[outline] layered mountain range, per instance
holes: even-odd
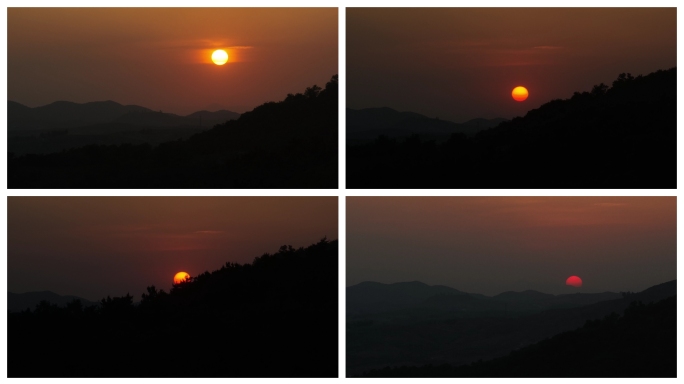
[[[455,366],[506,356],[510,352],[536,343],[559,334],[579,328],[587,322],[601,319],[614,313],[620,315],[635,302],[646,304],[660,301],[676,295],[676,281],[669,281],[637,293],[625,292],[582,293],[553,295],[531,290],[520,292],[506,292],[493,296],[469,293],[445,286],[432,286],[419,282],[407,282],[391,284],[364,282],[347,288],[347,374],[354,377],[375,368],[448,364]]]
[[[43,106],[32,108],[13,101],[8,101],[8,131],[26,131],[76,128],[104,124],[124,124],[136,126],[173,127],[180,126],[203,126],[207,128],[239,118],[240,114],[226,110],[221,110],[213,112],[203,110],[184,116],[156,111],[138,105],[124,105],[110,100],[84,103],[77,103],[65,101],[59,101]]]

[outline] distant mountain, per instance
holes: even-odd
[[[493,297],[494,300],[502,301],[508,303],[507,310],[525,312],[534,311],[538,311],[555,308],[567,308],[583,306],[603,301],[618,299],[622,297],[622,294],[610,292],[598,293],[582,293],[553,295],[530,290],[522,292],[505,292]]]
[[[349,308],[359,307],[349,301],[358,299],[354,296],[347,295],[347,374],[354,376],[374,368],[444,364],[458,365],[505,356],[513,350],[522,348],[558,334],[579,328],[589,320],[601,319],[613,313],[621,314],[636,300],[645,304],[662,300],[677,295],[677,281],[670,281],[637,293],[615,293],[551,295],[534,291],[508,292],[492,297],[482,295],[437,293],[418,303],[400,309],[394,308],[384,311],[363,307],[364,311],[349,312]],[[387,308],[382,302],[375,302],[378,308]],[[391,290],[392,283],[383,288]]]
[[[34,310],[37,305],[42,301],[47,301],[60,307],[65,307],[66,304],[74,300],[80,300],[83,306],[98,305],[100,304],[76,296],[66,295],[60,295],[50,291],[40,291],[38,292],[30,292],[18,294],[10,292],[8,292],[8,310],[11,312],[19,312],[27,309]]]
[[[27,130],[63,128],[110,122],[121,116],[130,112],[152,112],[150,109],[135,105],[125,106],[113,101],[91,102],[82,104],[64,101],[59,101],[43,106],[33,108],[27,107],[15,102],[8,101],[8,129],[12,130],[17,129]]]
[[[290,94],[279,102],[268,102],[240,115],[237,120],[230,120],[200,132],[192,132],[190,127],[184,130],[194,134],[188,137],[177,136],[155,146],[148,142],[139,144],[146,134],[155,135],[158,129],[144,129],[140,127],[129,136],[133,138],[123,137],[117,142],[99,140],[92,144],[51,153],[8,152],[8,187],[13,188],[261,188],[336,188],[338,180],[338,80],[336,75],[322,88],[317,86],[307,87],[303,93]],[[144,111],[127,114],[122,119],[147,119],[165,115]],[[129,130],[134,124],[126,124]]]
[[[513,351],[505,357],[458,366],[433,364],[418,367],[408,366],[372,370],[364,375],[371,377],[573,377],[677,377],[677,301],[675,295],[657,302],[645,305],[634,302],[625,310],[623,317],[615,313],[598,320],[587,321],[581,328],[559,334],[532,345]]]
[[[369,108],[357,110],[347,108],[346,124],[348,141],[355,141],[372,140],[381,135],[394,138],[407,137],[414,134],[428,137],[447,139],[451,133],[463,133],[471,135],[483,130],[497,125],[507,119],[499,118],[490,120],[479,118],[460,124],[436,118],[432,118],[413,112],[399,112],[390,108],[385,107],[381,108]]]
[[[38,130],[67,129],[107,123],[116,123],[157,127],[200,126],[200,116],[206,116],[206,121],[201,122],[203,126],[210,128],[214,125],[237,119],[240,114],[224,110],[215,112],[201,111],[193,113],[187,116],[181,116],[134,105],[122,105],[113,101],[78,103],[63,101],[59,101],[43,106],[31,108],[12,101],[8,101],[8,129],[25,131]]]
[[[352,315],[363,314],[368,314],[410,309],[429,308],[433,310],[454,311],[466,311],[471,312],[496,310],[506,312],[533,313],[555,308],[567,308],[583,306],[603,301],[622,298],[622,294],[609,292],[601,293],[583,293],[556,295],[548,294],[530,290],[522,292],[506,292],[490,297],[484,295],[467,293],[445,286],[430,286],[421,282],[414,282],[387,284],[372,282],[364,282],[347,288],[347,313]]]
[[[453,288],[437,285],[433,287],[421,282],[415,281],[389,284],[385,284],[374,282],[365,282],[346,288],[347,306],[347,314],[379,312],[409,308],[420,304],[431,297],[443,294],[456,295],[468,295]]]

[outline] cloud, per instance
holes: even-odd
[[[625,203],[595,203],[594,206],[613,207],[622,206],[626,206],[629,204]]]

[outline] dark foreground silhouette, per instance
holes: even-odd
[[[42,301],[47,301],[58,306],[63,307],[75,300],[80,300],[83,306],[94,305],[98,305],[98,303],[92,302],[77,296],[67,295],[62,296],[50,291],[39,291],[35,292],[28,292],[19,294],[8,292],[8,312],[20,312],[27,309],[33,309]]]
[[[670,281],[636,293],[578,293],[554,295],[534,291],[506,292],[495,296],[467,293],[443,286],[431,286],[418,282],[387,284],[366,282],[347,288],[347,376],[358,376],[370,372],[374,375],[404,376],[409,368],[387,371],[384,367],[457,367],[504,357],[515,351],[553,337],[562,333],[578,329],[587,323],[621,314],[635,302],[647,304],[660,301],[677,295],[676,281]],[[446,376],[560,376],[569,375],[566,370],[552,369],[536,373],[519,371],[490,371],[434,373]],[[599,375],[600,368],[590,372],[587,366],[584,371],[578,370],[575,376]],[[605,371],[602,376],[631,376],[636,371],[627,371],[623,374]],[[653,370],[645,376],[657,376],[668,374]],[[630,360],[622,355],[615,355],[626,363],[630,364]],[[650,348],[662,348],[657,340]],[[666,348],[661,351],[665,356],[672,351]],[[556,364],[564,365],[564,358],[559,358]],[[673,331],[663,325],[663,332]],[[433,374],[416,372],[416,376]],[[549,351],[548,358],[553,359],[554,354]],[[532,358],[529,367],[536,366]],[[631,340],[631,335],[625,335],[626,340]]]
[[[507,357],[455,367],[448,364],[434,366],[387,368],[368,372],[363,376],[372,377],[677,377],[677,344],[676,297],[671,297],[656,303],[645,305],[640,302],[633,302],[625,311],[623,317],[614,313],[601,320],[587,321],[585,325],[577,330],[563,333],[538,343],[513,352]]]
[[[551,101],[521,117],[505,122],[470,137],[463,133],[455,133],[444,143],[422,140],[420,133],[403,140],[381,136],[371,143],[347,146],[347,185],[351,188],[676,188],[676,91],[676,68],[642,76],[620,75],[609,87],[603,84],[594,86],[591,92],[576,92],[570,99]]]
[[[9,313],[7,338],[8,377],[338,377],[338,302],[337,288],[338,250],[337,241],[323,241],[305,248],[282,247],[276,254],[266,254],[245,265],[230,263],[211,273],[207,272],[173,287],[169,293],[149,286],[139,305],[134,305],[132,295],[103,299],[99,307],[83,307],[79,301],[73,301],[64,309],[43,301],[33,312]]]
[[[304,93],[290,94],[281,102],[269,102],[241,115],[237,120],[232,120],[184,140],[170,141],[155,147],[149,144],[92,145],[51,154],[17,156],[10,152],[8,162],[8,188],[336,188],[338,179],[338,83],[336,74],[324,89],[314,86],[307,88]]]

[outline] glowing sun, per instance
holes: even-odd
[[[521,86],[518,86],[513,89],[511,94],[512,94],[513,99],[519,102],[521,102],[527,99],[529,94],[527,89],[526,88]]]
[[[175,274],[173,281],[175,285],[179,284],[187,280],[190,276],[188,273],[184,272],[177,272],[179,273]]]
[[[218,49],[220,50],[215,50],[212,54],[212,61],[217,65],[221,65],[225,64],[228,60],[228,54],[223,50]]]
[[[576,276],[569,276],[566,281],[566,285],[578,288],[581,287],[582,287],[582,280],[580,277]]]

